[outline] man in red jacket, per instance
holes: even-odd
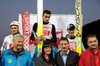
[[[86,39],[87,40],[87,44],[89,47],[86,51],[82,53],[79,61],[79,66],[100,66],[100,47],[97,45],[99,44],[98,41],[97,36],[93,34],[92,35],[88,35]]]

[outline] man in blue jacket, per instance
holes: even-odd
[[[24,41],[24,36],[20,34],[17,34],[13,36],[13,44],[14,44],[13,48],[5,50],[2,55],[2,66],[32,66],[33,65],[32,62],[31,56],[29,52],[23,48],[24,43],[23,45]]]

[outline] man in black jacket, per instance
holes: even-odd
[[[40,40],[53,42],[54,44],[56,41],[56,33],[55,26],[53,24],[49,23],[50,18],[51,16],[51,12],[48,10],[44,10],[43,13],[42,18],[43,16],[43,35],[42,35],[39,37],[37,37],[37,30],[38,24],[36,23],[34,24],[32,30],[33,30],[31,34],[31,38],[30,36],[31,40],[35,40],[40,41]]]
[[[61,49],[57,54],[56,52],[55,58],[57,65],[58,66],[76,66],[78,63],[79,58],[79,54],[75,52],[68,49],[69,42],[67,38],[63,37],[61,37],[60,42],[60,49]]]

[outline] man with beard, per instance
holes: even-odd
[[[24,43],[23,45],[24,41],[24,36],[19,34],[17,34],[13,36],[13,43],[15,45],[11,48],[4,51],[2,55],[2,66],[32,66],[32,61],[31,56],[29,52],[23,48]]]
[[[98,41],[97,36],[93,34],[90,34],[92,35],[88,35],[86,38],[87,42],[87,44],[89,47],[86,51],[82,53],[79,61],[79,66],[100,66],[100,47],[97,45],[99,44]]]
[[[79,58],[79,54],[69,49],[68,48],[69,43],[68,39],[65,38],[67,37],[61,37],[60,42],[60,46],[61,50],[57,53],[55,54],[55,58],[57,65],[58,66],[76,66],[78,63]]]

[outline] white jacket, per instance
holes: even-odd
[[[8,49],[12,47],[13,47],[13,35],[9,35],[5,37],[3,43],[1,47],[1,51],[5,51],[3,50]]]

